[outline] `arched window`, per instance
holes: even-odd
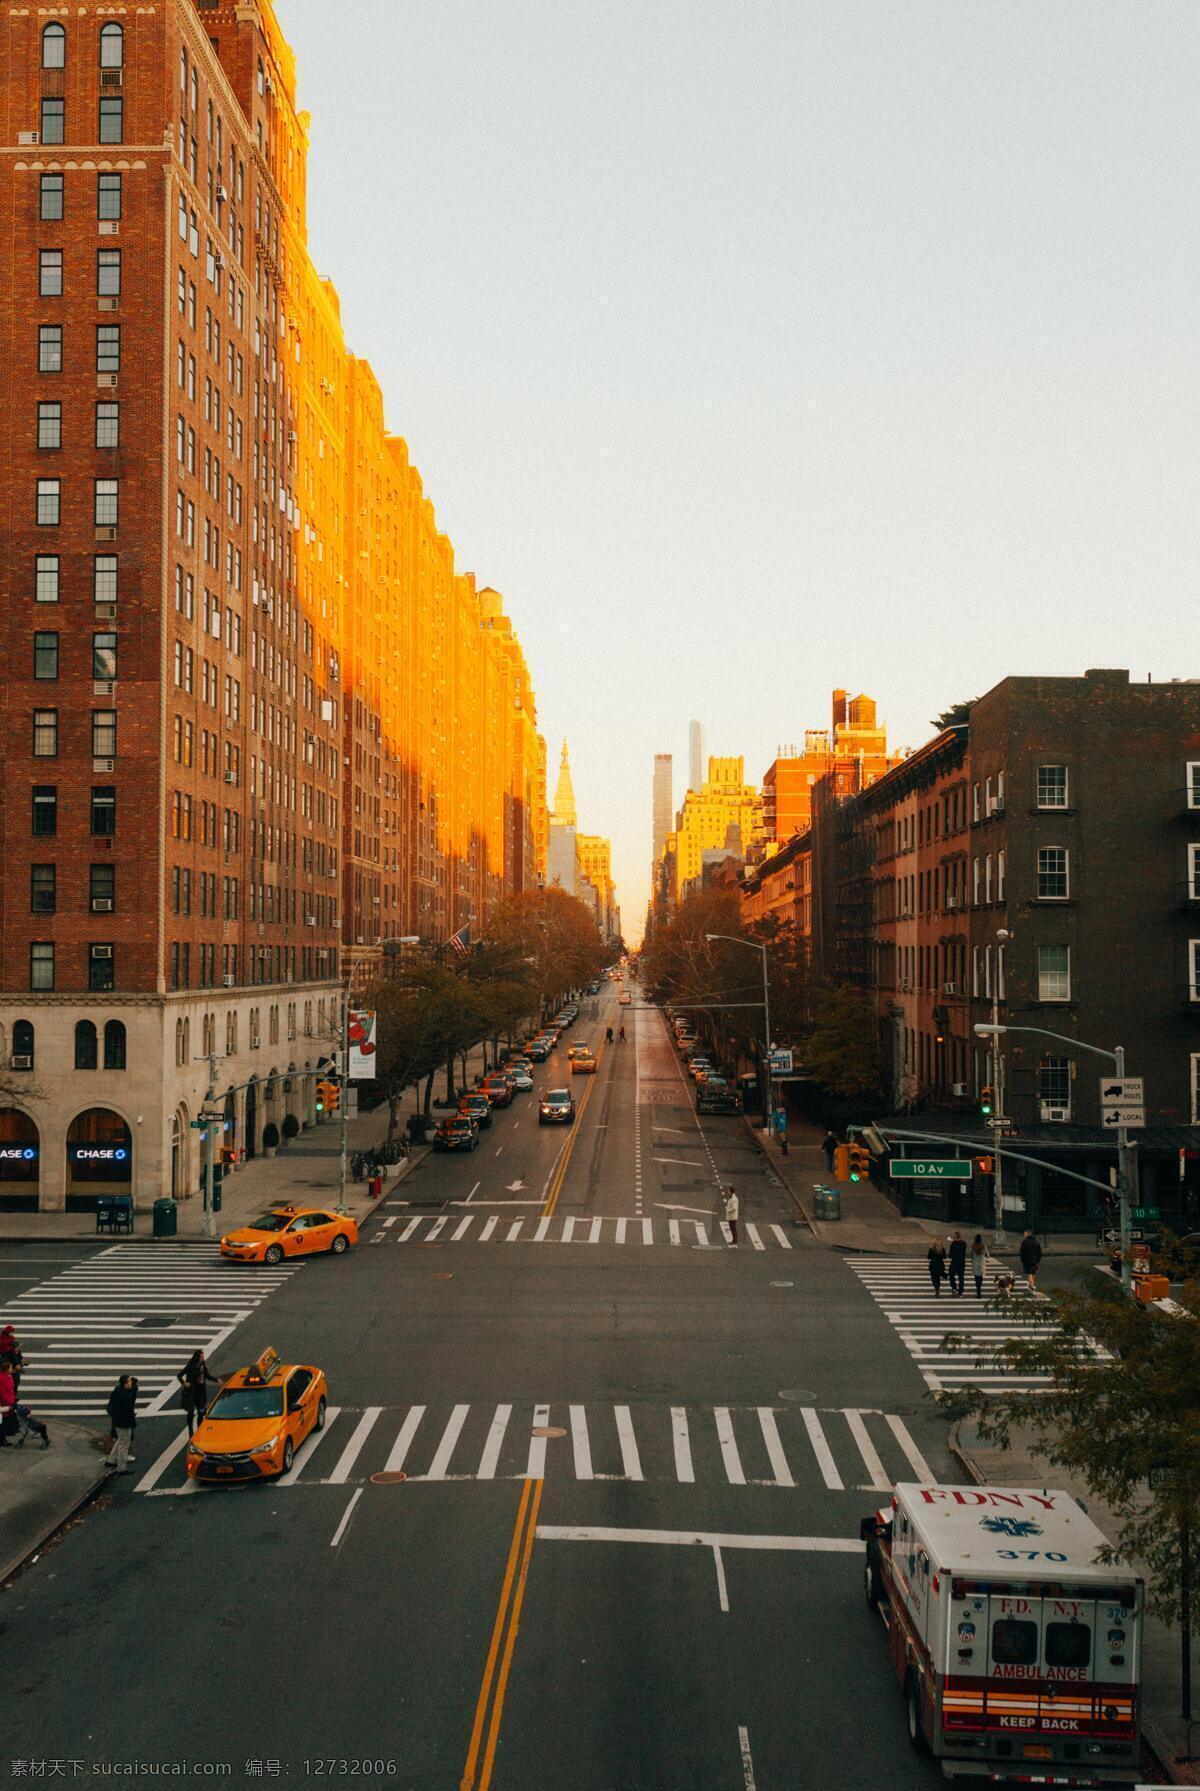
[[[65,69],[66,45],[66,32],[63,26],[57,23],[50,23],[44,29],[42,35],[42,69]]]
[[[11,1064],[14,1069],[33,1069],[35,1052],[35,1031],[33,1023],[22,1019],[14,1022],[12,1029],[12,1053]]]
[[[104,1069],[109,1070],[126,1070],[126,1026],[118,1020],[110,1020],[104,1026]]]
[[[185,1066],[190,1061],[190,1019],[185,1018],[183,1022],[183,1056],[182,1061]]]
[[[175,1058],[177,1066],[182,1066],[185,1061],[183,1045],[183,1038],[184,1020],[180,1017],[176,1019],[175,1036]]]
[[[123,65],[123,52],[124,36],[123,29],[118,23],[107,23],[102,28],[100,34],[100,67],[106,69],[120,69]]]
[[[75,1046],[74,1061],[76,1070],[96,1070],[98,1061],[98,1040],[96,1027],[91,1021],[81,1020],[75,1026]]]

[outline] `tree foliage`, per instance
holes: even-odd
[[[971,707],[976,698],[963,700],[949,706],[936,717],[931,719],[930,725],[940,732],[952,727],[964,725],[969,722]]]
[[[856,990],[842,987],[823,988],[813,997],[812,1026],[804,1049],[805,1066],[828,1093],[844,1099],[878,1094],[881,1074],[877,1013],[871,1000]]]

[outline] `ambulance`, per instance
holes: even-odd
[[[947,1778],[972,1778],[1004,1783],[1086,1787],[1132,1785],[1139,1779],[1139,1673],[1145,1583],[1124,1564],[1100,1561],[1107,1540],[1070,1495],[1056,1490],[900,1484],[889,1503],[863,1522],[865,1599],[887,1625],[889,1654],[905,1699],[909,1737],[915,1750],[934,1754]]]

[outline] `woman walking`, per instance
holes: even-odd
[[[982,1293],[986,1252],[981,1233],[976,1233],[971,1248],[971,1262],[974,1281],[976,1298],[982,1298]]]
[[[203,1350],[197,1349],[177,1377],[181,1386],[181,1400],[186,1415],[189,1439],[201,1422],[210,1400],[209,1385],[211,1379]]]
[[[941,1239],[934,1239],[930,1246],[927,1254],[928,1270],[935,1294],[940,1297],[942,1281],[946,1272],[946,1251]]]

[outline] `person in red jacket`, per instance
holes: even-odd
[[[7,1367],[0,1367],[0,1447],[9,1447],[8,1430],[15,1427],[10,1418],[16,1403],[16,1391],[12,1376]]]

